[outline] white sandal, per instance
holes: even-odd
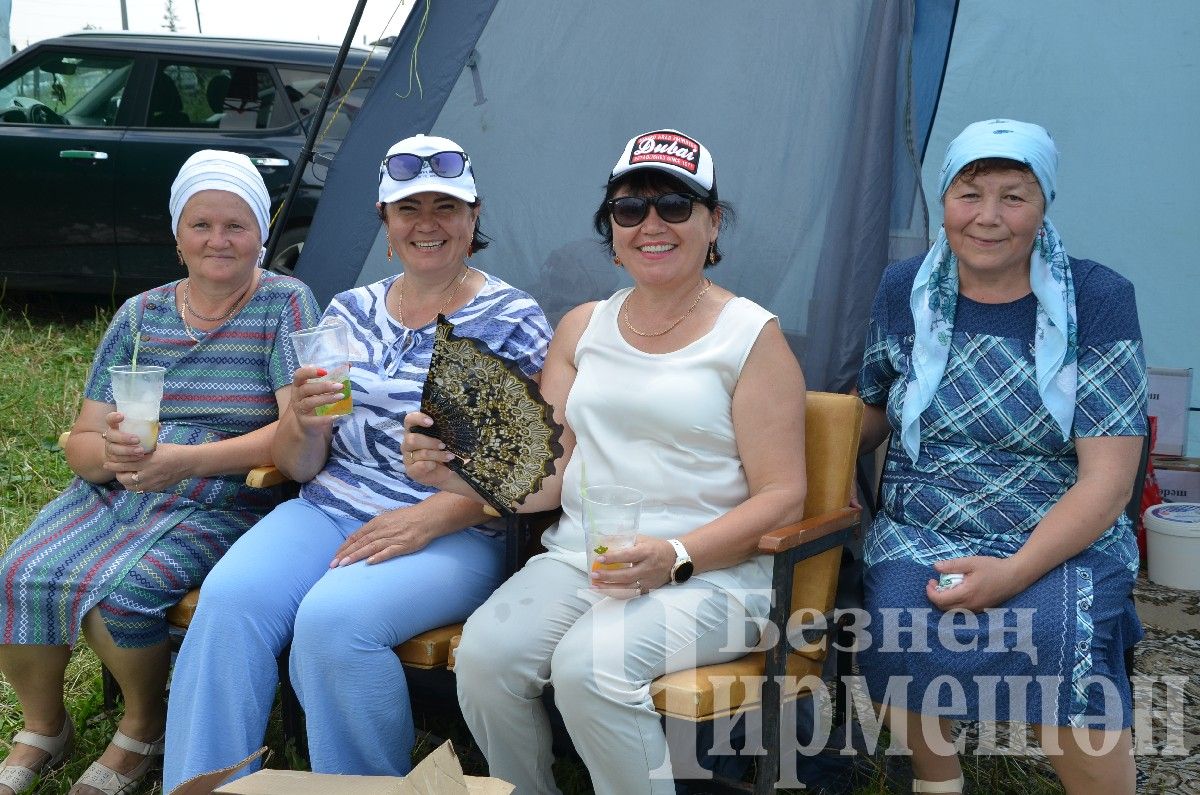
[[[914,779],[912,783],[912,792],[917,793],[931,793],[935,795],[939,794],[956,793],[962,793],[965,785],[965,778],[961,775],[955,779],[940,781],[930,781],[918,779]]]
[[[97,761],[93,762],[76,782],[74,786],[84,785],[92,787],[107,795],[122,795],[133,790],[150,770],[155,758],[163,754],[165,743],[165,734],[156,741],[148,743],[138,741],[117,730],[110,743],[123,749],[144,756],[143,760],[128,774],[123,774],[113,770]]]
[[[56,737],[38,734],[27,730],[20,730],[11,741],[13,745],[22,744],[40,749],[49,755],[36,769],[7,763],[0,763],[0,784],[11,789],[17,795],[32,791],[34,781],[42,774],[58,766],[65,758],[73,742],[74,736],[74,725],[69,713],[60,732]]]

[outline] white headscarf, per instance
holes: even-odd
[[[265,245],[269,235],[270,197],[261,175],[248,157],[243,154],[219,150],[201,150],[192,155],[182,166],[172,185],[169,204],[172,220],[172,231],[177,237],[181,213],[190,198],[198,192],[208,190],[220,190],[232,193],[243,199],[250,208],[258,223],[262,241]],[[260,264],[265,250],[260,252]]]

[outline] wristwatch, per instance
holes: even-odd
[[[671,581],[676,584],[681,584],[688,580],[692,575],[694,571],[694,565],[687,551],[682,542],[677,539],[668,539],[668,543],[673,547],[676,553],[676,559],[671,570]]]

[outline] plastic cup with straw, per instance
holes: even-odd
[[[144,451],[151,452],[156,447],[160,424],[160,411],[166,367],[137,364],[141,336],[139,331],[134,334],[134,344],[131,364],[110,366],[109,371],[117,411],[124,415],[119,430],[137,436]]]

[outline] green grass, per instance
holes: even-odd
[[[0,298],[0,361],[6,364],[0,383],[0,548],[4,548],[29,525],[37,511],[64,487],[72,475],[55,440],[74,421],[92,353],[108,322],[113,307],[98,309],[87,299],[7,295]],[[66,765],[43,780],[37,791],[49,795],[64,794],[89,763],[101,753],[115,729],[118,716],[103,710],[98,660],[82,643],[68,669],[65,700],[79,730],[75,751]],[[964,762],[970,792],[1039,794],[1062,792],[1057,782],[1021,760],[1003,757],[967,757]],[[440,721],[427,727],[435,736],[453,738],[468,773],[485,775],[483,760],[463,726]],[[7,752],[9,739],[21,726],[21,717],[11,689],[0,679],[0,755]],[[586,771],[577,761],[563,759],[556,766],[556,779],[566,795],[582,795],[591,791]],[[857,795],[872,795],[903,791],[889,783],[888,768],[881,753],[869,760],[868,780]],[[299,767],[299,762],[292,750],[284,748],[277,714],[271,722],[266,743],[273,749],[267,764],[272,767]],[[158,782],[149,781],[139,790],[144,794],[161,792]],[[429,741],[418,745],[417,756],[433,750]]]

